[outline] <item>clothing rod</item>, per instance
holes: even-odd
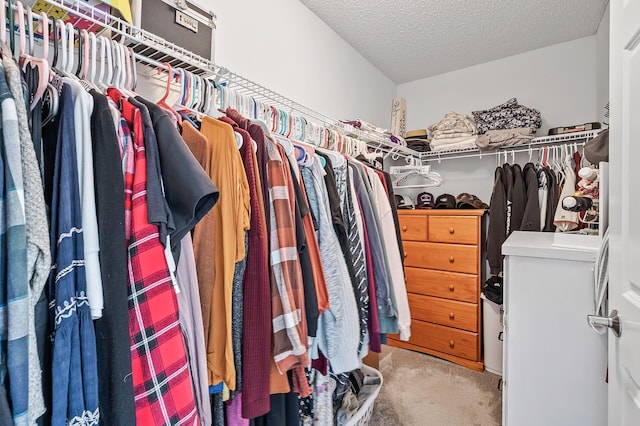
[[[302,105],[286,97],[223,67],[215,64],[211,61],[145,30],[134,26],[122,20],[79,0],[47,0],[47,3],[64,11],[81,17],[81,18],[110,31],[120,37],[124,37],[124,44],[133,48],[136,53],[144,52],[140,55],[158,62],[173,62],[167,58],[172,58],[180,63],[174,66],[186,69],[198,74],[214,75],[216,82],[227,82],[229,89],[236,85],[247,88],[252,95],[266,98],[268,102],[278,109],[289,112],[294,112],[309,121],[365,141],[370,146],[374,146],[378,149],[382,148],[385,152],[400,151],[404,154],[419,158],[419,153],[408,148],[400,146],[380,136],[361,131],[351,126],[346,126],[341,122]],[[137,56],[139,62],[150,62]],[[156,57],[156,51],[160,56],[165,55],[162,59]],[[152,53],[144,51],[151,49]]]
[[[561,146],[567,144],[577,143],[583,146],[590,139],[596,136],[601,130],[592,130],[584,132],[579,132],[562,135],[546,136],[532,139],[531,143],[502,148],[491,151],[481,151],[477,148],[472,148],[464,150],[450,151],[433,151],[421,154],[421,159],[423,163],[438,161],[439,164],[444,160],[448,160],[470,158],[480,158],[487,156],[501,155],[505,152],[512,153],[519,153],[523,152],[536,151],[547,146]]]
[[[455,154],[444,157],[431,157],[422,161],[438,161],[440,164],[442,160],[446,160],[470,158],[481,158],[484,156],[497,156],[506,154],[510,155],[513,154],[534,152],[538,152],[549,146],[558,146],[574,144],[576,143],[580,146],[584,146],[586,142],[567,141],[561,143],[549,144],[536,146],[522,145],[504,149],[493,151],[481,152],[475,151],[465,154],[455,155]]]

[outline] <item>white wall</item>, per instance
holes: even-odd
[[[610,8],[608,4],[598,29],[596,37],[596,109],[598,120],[603,121],[608,123],[608,118],[604,117],[605,110],[604,107],[609,101],[609,50],[610,14]]]
[[[542,114],[543,126],[538,134],[545,134],[549,128],[586,122],[595,120],[596,52],[596,36],[591,36],[447,73],[436,76],[399,85],[397,94],[407,99],[407,129],[424,128],[439,120],[449,111],[469,114],[473,111],[492,107],[516,96],[521,104],[538,109]]]
[[[596,111],[596,35],[580,39],[432,77],[400,85],[397,94],[407,99],[407,129],[425,128],[441,119],[449,110],[470,115],[471,111],[493,107],[516,96],[521,104],[538,109],[542,113],[543,124],[537,135],[546,135],[549,128],[595,121],[601,116]],[[481,159],[477,158],[445,160],[440,164],[434,162],[432,167],[444,177],[445,183],[431,190],[435,195],[447,192],[456,195],[462,192],[473,192],[489,204],[493,181],[493,174],[497,163],[495,156],[485,156]],[[418,191],[406,190],[408,195],[414,197]],[[529,159],[520,157],[520,163]]]
[[[268,1],[246,0],[195,0],[195,3],[217,14],[216,47],[215,62],[230,69],[304,105],[336,119],[361,118],[388,129],[390,123],[391,101],[395,94],[396,85],[332,30],[298,0],[274,0]]]

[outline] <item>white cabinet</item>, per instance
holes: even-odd
[[[594,263],[597,252],[596,247],[570,248],[554,247],[554,233],[514,232],[503,245],[502,251],[505,256],[504,311],[505,334],[503,368],[503,426],[572,426],[601,426],[607,424],[607,335],[598,335],[587,324],[587,315],[593,313],[594,299]]]

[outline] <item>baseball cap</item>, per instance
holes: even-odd
[[[395,194],[396,206],[397,209],[412,209],[415,207],[414,206],[409,197],[403,195]]]
[[[456,199],[456,207],[459,209],[487,209],[490,207],[476,196],[472,194],[466,193],[460,193]]]
[[[443,194],[439,196],[438,196],[435,203],[435,209],[455,209],[456,207],[456,199],[453,195],[449,194]]]
[[[417,197],[416,204],[416,208],[425,208],[429,209],[433,208],[435,204],[434,203],[435,198],[434,195],[428,192],[421,192]]]

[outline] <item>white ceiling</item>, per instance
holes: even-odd
[[[595,34],[609,0],[300,0],[310,9],[373,64],[397,84],[431,76]]]

